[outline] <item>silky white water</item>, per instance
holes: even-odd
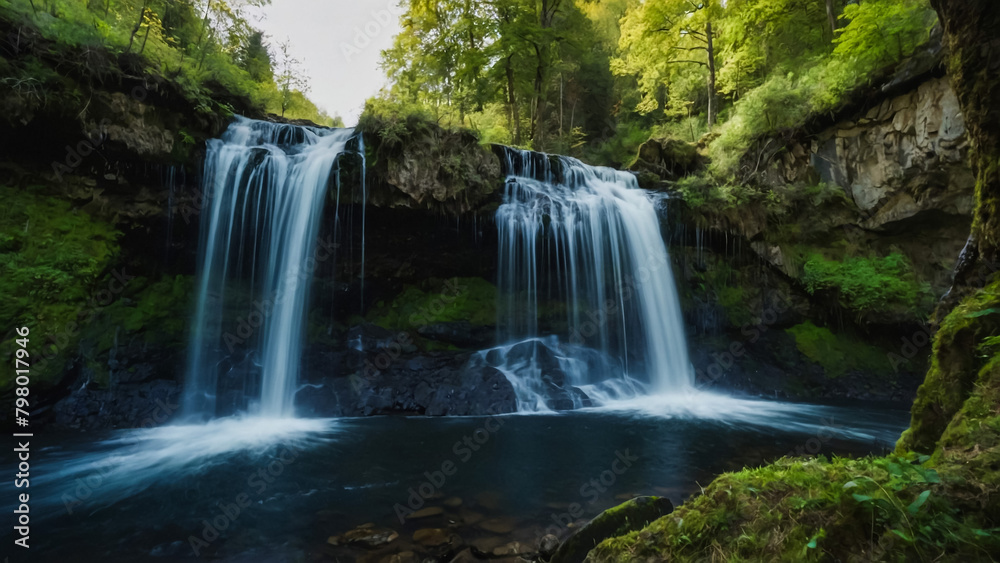
[[[516,388],[520,410],[543,410],[552,403],[553,388],[583,390],[583,395],[572,390],[563,404],[574,408],[643,393],[681,393],[692,388],[693,372],[688,356],[682,319],[668,254],[652,197],[638,186],[634,175],[608,168],[587,166],[576,159],[508,149],[504,151],[507,178],[503,202],[496,214],[499,238],[499,263],[498,270],[500,347],[480,354],[482,361],[504,371]],[[539,317],[547,318],[550,334],[540,340]],[[600,351],[600,361],[580,357],[584,349]],[[565,320],[552,318],[564,314]]]
[[[316,238],[329,185],[337,180],[333,175],[335,164],[354,136],[353,129],[325,129],[264,122],[238,117],[221,139],[209,140],[204,173],[205,206],[202,211],[200,265],[184,404],[187,415],[206,418],[248,409],[267,417],[291,416],[302,348],[303,327],[310,283],[315,263]],[[218,403],[222,392],[226,393],[225,409]]]

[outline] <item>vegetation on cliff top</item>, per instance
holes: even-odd
[[[268,4],[270,0],[125,0],[112,2],[37,0],[0,0],[0,16],[17,26],[36,29],[59,50],[67,50],[66,63],[99,83],[106,72],[103,60],[108,55],[115,58],[125,73],[143,73],[171,83],[201,111],[229,113],[237,109],[224,100],[243,100],[241,109],[280,114],[290,118],[302,118],[329,125],[342,122],[323,113],[302,94],[307,88],[295,61],[283,50],[276,49],[249,21],[247,9]],[[39,75],[37,65],[23,64],[13,68],[0,82],[7,88],[23,96],[45,98],[46,85]]]
[[[648,138],[674,137],[693,142],[708,130],[714,175],[724,179],[737,174],[740,159],[760,135],[803,123],[808,116],[829,111],[841,104],[850,92],[913,52],[926,38],[936,19],[926,0],[874,0],[860,4],[838,0],[824,2],[718,0],[696,3],[686,1],[582,0],[467,2],[410,0],[401,19],[403,30],[383,56],[383,65],[392,84],[379,97],[427,111],[443,123],[473,128],[486,140],[577,156],[599,164],[623,165],[631,162],[639,145]]]
[[[369,99],[356,127],[366,136],[366,164],[371,172],[368,199],[372,204],[389,206],[404,205],[451,211],[468,211],[489,203],[489,196],[500,188],[502,179],[499,160],[477,132],[455,127],[443,126],[436,121],[431,113],[417,105],[399,103],[387,100]]]

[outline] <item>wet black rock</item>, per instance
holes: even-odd
[[[83,384],[58,402],[53,409],[55,424],[66,427],[89,429],[128,428],[148,428],[162,425],[177,418],[181,407],[181,387],[177,382],[165,380],[154,380],[140,383],[121,383],[110,389],[92,389]]]
[[[423,326],[418,329],[418,333],[425,338],[454,345],[461,348],[472,349],[481,349],[486,348],[494,344],[496,338],[496,334],[493,328],[474,325],[467,321],[457,321],[439,323]]]
[[[455,415],[484,415],[514,412],[516,408],[516,397],[512,386],[500,370],[486,366],[469,366],[469,354],[442,353],[419,356],[400,356],[393,358],[388,354],[375,354],[346,359],[344,368],[335,376],[308,377],[309,384],[302,387],[296,395],[296,404],[300,414],[315,416],[365,416],[385,414],[418,414],[432,416]]]

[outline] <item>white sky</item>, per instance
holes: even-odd
[[[386,82],[383,73],[378,67],[381,50],[391,47],[393,37],[399,32],[398,18],[401,12],[397,0],[272,0],[272,4],[250,15],[254,25],[268,35],[273,57],[277,58],[279,43],[289,39],[291,55],[301,61],[311,87],[308,97],[321,108],[331,115],[341,115],[348,127],[355,124],[366,99],[376,93]]]

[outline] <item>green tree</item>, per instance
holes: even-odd
[[[238,47],[234,58],[237,64],[243,69],[257,82],[264,82],[273,78],[272,58],[262,32],[254,30],[248,37],[246,41]]]
[[[280,114],[283,118],[286,112],[297,101],[297,96],[303,97],[309,89],[307,77],[302,74],[301,62],[292,56],[290,49],[290,39],[279,44],[280,57],[278,63],[279,74],[275,77],[281,94],[280,104]]]
[[[720,0],[703,0],[700,4],[690,0],[666,0],[658,2],[644,2],[629,11],[623,20],[620,44],[622,56],[615,61],[614,70],[620,74],[638,74],[644,98],[640,106],[640,111],[649,112],[659,106],[658,96],[665,88],[669,89],[672,82],[684,79],[673,69],[673,65],[695,65],[703,67],[706,72],[704,80],[707,122],[713,124],[717,116],[716,55],[717,24],[714,30],[712,25],[722,19],[725,9]]]

